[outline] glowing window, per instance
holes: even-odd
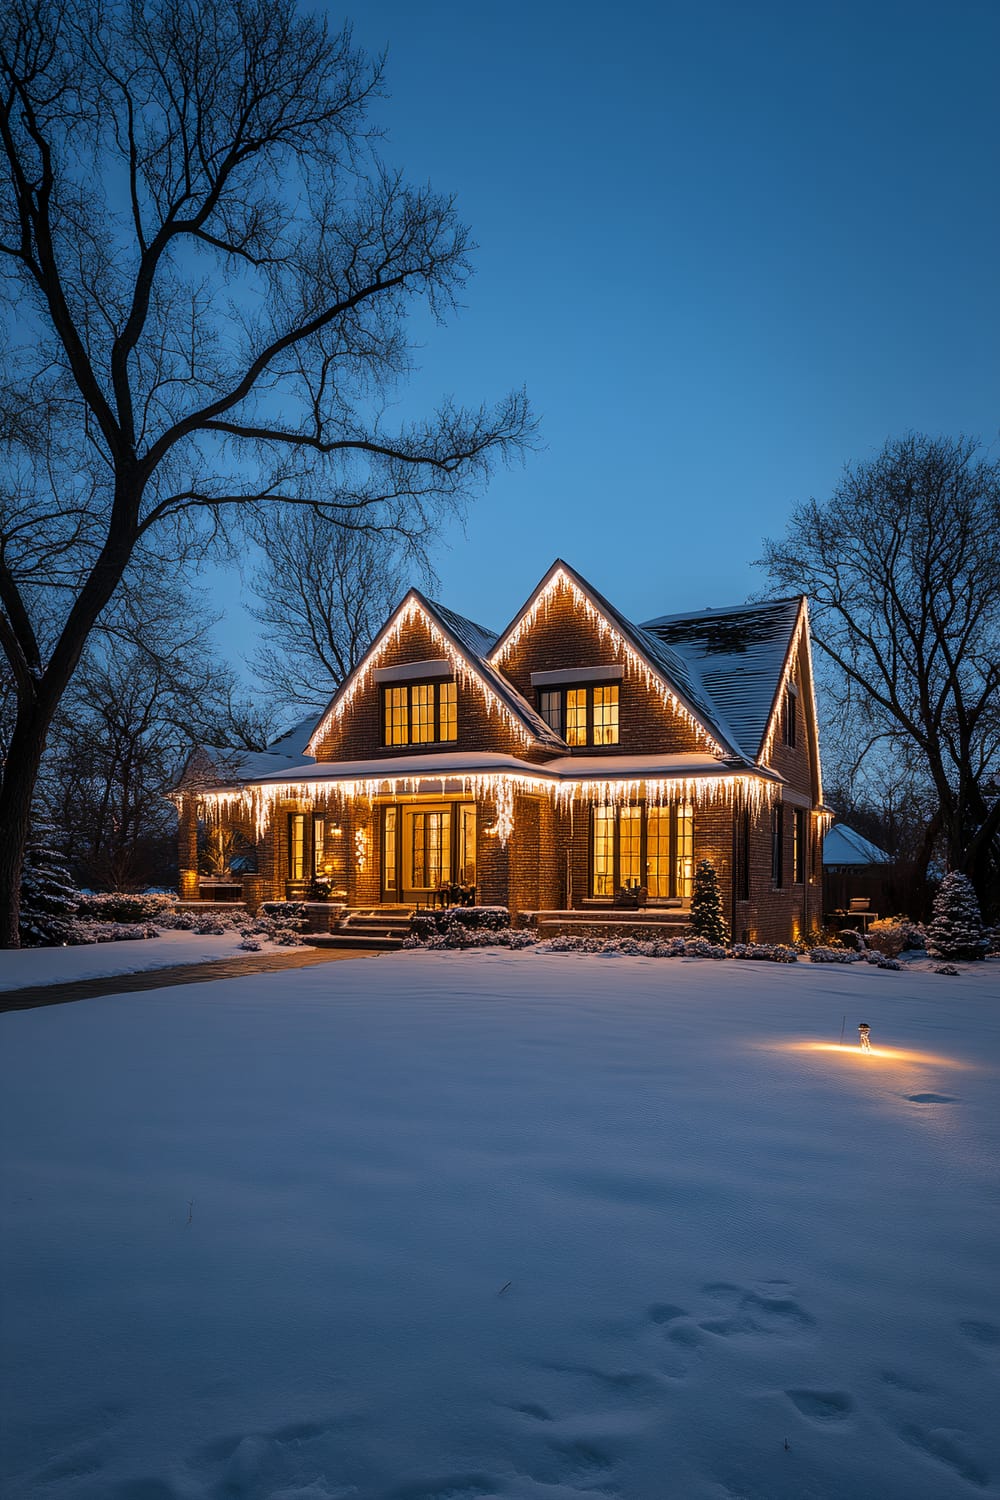
[[[675,828],[675,895],[683,899],[690,899],[693,889],[693,806],[689,803],[680,803],[675,810],[676,817]]]
[[[389,687],[385,692],[385,741],[386,745],[409,744],[409,687]]]
[[[592,743],[596,746],[617,744],[619,740],[619,689],[617,684],[594,687],[593,692],[593,732]]]
[[[571,746],[584,746],[588,744],[587,725],[587,688],[574,689],[570,688],[566,694],[566,741]]]
[[[435,738],[435,696],[433,684],[416,684],[411,687],[411,743],[424,743],[433,742]]]
[[[454,741],[458,738],[457,687],[454,680],[386,687],[383,692],[384,714],[384,744],[391,745],[426,744],[444,741]]]
[[[614,853],[616,822],[615,809],[610,806],[594,807],[593,821],[592,895],[610,897],[614,895]]]
[[[438,683],[438,699],[440,724],[438,737],[440,741],[452,741],[458,738],[457,717],[457,687],[454,680]]]
[[[620,741],[619,686],[615,684],[547,689],[539,691],[538,704],[540,715],[551,728],[564,737],[570,746],[576,747],[617,745]]]

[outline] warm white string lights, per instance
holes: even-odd
[[[206,816],[217,825],[235,811],[254,821],[260,839],[268,830],[276,804],[290,802],[342,806],[357,803],[370,805],[378,799],[425,795],[458,796],[491,802],[496,810],[495,823],[485,830],[506,845],[514,828],[514,802],[517,795],[547,795],[555,806],[564,810],[576,801],[621,807],[644,800],[655,807],[686,801],[698,806],[718,804],[747,806],[755,812],[772,802],[779,790],[778,783],[765,778],[744,774],[605,780],[546,776],[507,771],[487,773],[457,773],[438,776],[394,776],[260,784],[195,794]]]
[[[576,608],[582,608],[588,622],[596,629],[603,644],[610,642],[614,650],[622,655],[627,675],[636,678],[649,690],[657,693],[670,709],[679,715],[711,752],[721,758],[729,754],[679,698],[670,685],[634,647],[571,577],[561,568],[557,568],[535,597],[529,607],[491,654],[490,661],[498,666],[534,627],[539,615],[548,616],[560,593],[569,592]]]
[[[373,682],[372,676],[383,654],[389,649],[399,644],[405,631],[418,619],[428,630],[436,645],[449,662],[463,687],[477,689],[484,694],[489,715],[498,717],[520,736],[525,745],[531,745],[536,738],[526,724],[491,686],[488,680],[453,644],[418,598],[411,594],[404,600],[396,614],[383,631],[315,729],[306,747],[306,754],[312,755],[334,722],[348,710],[359,692],[367,691]]]

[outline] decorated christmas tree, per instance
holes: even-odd
[[[985,958],[988,944],[975,891],[969,879],[959,872],[952,872],[945,876],[934,902],[932,920],[927,930],[927,951],[931,956],[949,959],[976,960]]]
[[[21,884],[20,939],[24,946],[61,944],[71,936],[72,918],[78,907],[78,891],[62,857],[56,847],[56,833],[50,823],[38,822],[34,826],[27,846]]]
[[[727,944],[729,940],[729,929],[723,913],[722,902],[717,876],[713,864],[708,860],[701,860],[697,868],[690,912],[690,929],[693,936],[705,938],[716,944]]]

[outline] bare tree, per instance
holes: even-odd
[[[383,71],[320,18],[286,0],[10,0],[0,11],[0,259],[7,310],[6,367],[0,362],[0,644],[14,680],[17,704],[0,786],[0,944],[16,944],[19,879],[32,795],[50,724],[92,632],[127,574],[139,577],[143,558],[171,559],[177,569],[226,530],[228,518],[275,501],[308,506],[340,524],[419,539],[503,457],[530,441],[531,421],[522,392],[492,408],[464,409],[447,400],[432,417],[393,431],[384,420],[385,393],[411,369],[405,317],[415,302],[444,318],[468,274],[469,239],[449,197],[409,186],[377,156],[367,116]]]
[[[816,642],[834,670],[830,679],[838,714],[852,724],[860,745],[858,762],[890,755],[933,791],[934,811],[928,822],[917,862],[921,875],[938,845],[949,867],[969,874],[982,900],[996,901],[1000,799],[990,791],[1000,763],[1000,464],[982,456],[975,442],[912,435],[889,442],[874,460],[848,468],[829,502],[812,501],[795,508],[783,541],[767,541],[762,563],[778,586],[799,588],[811,596]]]
[[[116,597],[112,615],[95,630],[54,718],[36,789],[36,807],[59,832],[59,847],[82,883],[120,890],[171,879],[176,860],[176,814],[167,799],[186,755],[197,742],[245,748],[248,709],[240,702],[233,672],[218,661],[210,638],[214,620],[190,592],[146,576],[143,589],[131,596],[127,588]]]
[[[288,510],[255,534],[265,560],[252,576],[251,587],[260,603],[250,611],[267,629],[264,642],[252,661],[256,680],[271,689],[277,703],[290,707],[321,707],[358,663],[382,624],[405,591],[406,556],[390,536],[336,527],[310,511]],[[429,571],[422,557],[413,560],[425,575]]]

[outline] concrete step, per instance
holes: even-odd
[[[326,934],[304,934],[304,939],[310,946],[327,949],[354,949],[358,951],[393,951],[401,949],[404,934],[396,935],[341,930]]]

